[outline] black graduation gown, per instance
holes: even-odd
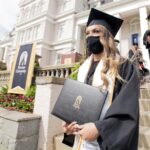
[[[138,148],[138,142],[139,120],[139,101],[138,103],[139,95],[139,81],[138,79],[136,70],[133,64],[131,64],[128,60],[122,64],[119,71],[122,78],[126,80],[126,82],[122,82],[116,79],[115,86],[113,97],[113,101],[111,106],[108,110],[103,120],[95,122],[96,127],[99,131],[100,135],[97,140],[100,146],[101,150],[137,150]],[[63,143],[65,143],[68,145],[72,146],[74,141],[74,136],[69,136],[65,134],[64,137]]]
[[[130,49],[128,53],[130,60],[134,54],[132,50]]]
[[[143,43],[145,46],[147,50],[148,48],[149,58],[150,60],[150,44],[148,44],[147,40],[147,36],[150,35],[150,30],[146,30],[143,37]]]

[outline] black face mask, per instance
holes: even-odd
[[[87,48],[90,53],[97,54],[101,53],[103,50],[103,46],[99,39],[99,36],[89,36],[86,40],[87,44]]]

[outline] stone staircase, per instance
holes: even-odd
[[[150,81],[148,84],[148,82],[144,84],[140,87],[140,98],[139,102],[140,106],[140,124],[139,141],[139,149],[137,150],[150,150]]]

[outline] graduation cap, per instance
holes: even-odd
[[[90,12],[90,14],[88,19],[87,26],[100,24],[101,25],[107,28],[107,30],[109,30],[112,34],[115,38],[115,36],[120,28],[123,22],[123,20],[115,17],[111,15],[105,13],[96,9],[92,8]]]
[[[150,13],[146,19],[149,20],[150,20]]]
[[[117,43],[119,43],[121,42],[117,39],[115,39],[113,40]]]

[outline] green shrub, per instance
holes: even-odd
[[[78,71],[80,66],[80,63],[78,63],[74,65],[71,71],[72,71],[72,72],[69,77],[70,78],[74,80],[77,80]]]
[[[10,110],[15,110],[25,112],[31,112],[33,111],[34,103],[35,94],[36,86],[32,86],[27,90],[26,95],[18,94],[13,94],[7,93],[8,89],[8,87],[2,87],[0,91],[0,107],[3,107]]]
[[[0,90],[0,94],[7,94],[8,90],[8,86],[3,86],[5,87],[1,87]]]
[[[27,98],[31,97],[35,97],[36,87],[34,84],[32,87],[31,85],[31,87],[27,89],[27,91],[25,95]]]

